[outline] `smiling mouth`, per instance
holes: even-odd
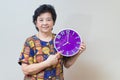
[[[48,26],[44,26],[41,28],[50,28]]]
[[[41,27],[44,29],[48,29],[50,27]]]

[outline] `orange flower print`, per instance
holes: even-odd
[[[35,40],[35,45],[36,47],[40,47],[41,45],[40,46],[40,41],[39,40]]]
[[[53,76],[52,80],[56,80],[55,76],[54,78]]]
[[[35,47],[34,46],[34,41],[30,40],[29,43],[31,48]]]
[[[56,75],[60,75],[60,68],[58,66],[56,69]]]
[[[44,54],[48,54],[49,56],[50,50],[48,47],[43,47],[42,50],[43,53],[44,51]]]
[[[29,60],[29,64],[33,64],[33,57],[29,57],[28,62]]]
[[[25,47],[24,49],[24,53],[27,54],[29,54],[30,50],[30,48],[29,47]]]
[[[43,56],[41,54],[37,54],[39,55],[36,55],[36,61],[38,62],[42,62],[43,60]]]
[[[44,76],[44,71],[42,71],[39,73],[38,74],[37,76],[38,80],[43,80]]]

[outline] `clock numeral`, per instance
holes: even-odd
[[[69,52],[67,50],[66,54],[69,55]]]
[[[75,33],[74,31],[72,34],[72,37]]]
[[[57,39],[60,39],[61,37],[61,35],[57,35]]]
[[[80,44],[80,42],[76,42],[76,44]]]
[[[57,47],[58,51],[60,48],[61,47]]]
[[[79,39],[79,36],[78,36],[76,37],[75,38],[75,39]]]
[[[75,53],[74,49],[73,51],[72,49],[72,53]]]
[[[61,35],[64,35],[65,34],[63,30],[61,33]]]
[[[77,47],[75,47],[75,49],[80,49]]]
[[[66,30],[66,33],[69,34],[70,32],[70,30]]]
[[[54,42],[57,44],[60,42],[58,41]]]

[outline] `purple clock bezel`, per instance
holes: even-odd
[[[78,32],[72,29],[69,28],[63,29],[58,32],[58,34],[57,33],[54,39],[54,46],[58,53],[59,50],[56,48],[55,41],[58,35],[60,33],[63,31],[68,30],[70,30],[74,32],[78,35],[80,39],[80,43],[79,46],[80,48],[82,40],[80,35],[78,33]],[[61,53],[62,56],[70,57],[76,55],[79,51],[79,49],[73,54],[71,55],[65,55]]]

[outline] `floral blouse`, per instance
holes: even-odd
[[[55,50],[53,42],[54,38],[55,35],[53,33],[53,38],[50,42],[46,42],[41,40],[35,35],[32,36],[28,38],[27,39],[24,44],[23,50],[22,51],[20,55],[20,57],[18,62],[21,66],[22,63],[25,63],[29,65],[35,63],[39,63],[44,61],[50,56],[48,55],[54,54],[52,55],[56,54],[56,50]],[[25,75],[24,80],[64,80],[63,73],[63,57],[62,55],[57,65],[52,66],[41,71],[36,74],[30,75]]]

